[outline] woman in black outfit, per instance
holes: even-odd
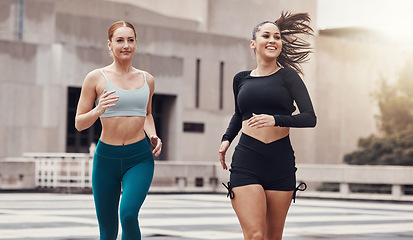
[[[233,89],[235,100],[235,112],[223,137],[219,153],[223,169],[228,169],[225,160],[225,154],[231,142],[241,129],[242,134],[233,154],[230,172],[230,181],[227,186],[233,207],[240,222],[245,239],[281,239],[287,212],[297,190],[295,174],[296,170],[294,152],[289,139],[290,127],[316,127],[316,118],[310,97],[304,83],[297,72],[302,73],[300,64],[308,60],[310,44],[295,34],[312,35],[313,30],[309,25],[310,19],[307,13],[300,13],[296,14],[282,13],[280,18],[274,22],[266,21],[259,24],[253,30],[250,46],[256,53],[257,67],[251,71],[244,71],[235,75],[233,82]],[[292,115],[295,110],[294,101],[298,107],[300,113]]]

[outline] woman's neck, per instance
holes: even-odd
[[[277,64],[276,58],[274,61],[257,61],[257,66],[253,71],[253,75],[256,76],[266,76],[271,74],[279,70],[280,68]]]
[[[123,74],[128,74],[133,68],[131,64],[131,61],[117,61],[115,60],[111,65],[116,72]]]

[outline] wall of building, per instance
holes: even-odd
[[[176,0],[172,1],[164,0],[141,0],[137,1],[133,0],[109,0],[110,2],[125,3],[141,7],[143,9],[152,11],[162,15],[172,17],[176,19],[182,19],[189,20],[198,24],[197,31],[205,31],[208,14],[208,4],[209,0],[195,0],[197,1],[189,0]]]
[[[31,190],[35,189],[36,185],[35,178],[36,171],[35,162],[31,161],[26,161],[22,160],[18,160],[13,162],[4,162],[0,161],[0,189],[3,190]]]
[[[112,63],[107,49],[106,30],[117,19],[97,17],[92,12],[89,17],[85,12],[74,11],[74,7],[83,1],[33,1],[25,1],[24,23],[21,40],[2,40],[0,59],[11,64],[3,66],[6,73],[0,77],[2,108],[6,110],[1,116],[1,142],[4,149],[1,153],[2,158],[19,157],[25,152],[64,152],[66,144],[66,126],[75,122],[67,122],[67,87],[80,87],[86,74],[93,69]],[[162,94],[176,96],[176,103],[172,104],[170,114],[167,145],[169,152],[167,159],[177,161],[215,161],[220,137],[224,129],[223,113],[229,114],[232,110],[232,76],[241,68],[246,69],[250,56],[248,40],[193,31],[179,25],[183,21],[177,21],[178,28],[163,25],[163,20],[157,23],[159,16],[154,13],[151,25],[132,20],[138,34],[138,49],[133,64],[153,74],[156,80],[156,94]],[[224,109],[219,109],[219,67],[221,62],[225,63],[224,77],[225,81],[224,92],[229,93],[224,97]],[[183,122],[203,123],[205,127],[204,133],[183,133]],[[196,72],[195,63],[200,59],[200,83],[199,106],[195,107],[195,80]],[[9,1],[10,14],[13,8],[18,8],[16,1]],[[112,3],[104,3],[99,9],[106,9],[112,7]],[[13,14],[4,21],[15,22]],[[13,33],[16,27],[12,27],[4,30]],[[43,16],[35,17],[34,11],[40,12]],[[115,5],[120,9],[124,9],[120,3]],[[137,7],[131,7],[136,11],[143,11]],[[156,22],[158,27],[152,27]]]
[[[84,78],[89,71],[110,64],[112,60],[107,51],[107,29],[115,20],[124,19],[134,23],[138,36],[138,48],[133,64],[139,68],[150,72],[156,79],[156,94],[171,96],[167,117],[165,146],[168,150],[167,161],[218,161],[218,151],[221,137],[227,126],[233,111],[232,78],[238,71],[255,68],[255,59],[249,45],[251,30],[256,24],[264,20],[277,18],[282,10],[294,12],[309,12],[315,24],[317,18],[316,1],[284,0],[275,1],[253,0],[209,0],[201,1],[194,10],[201,15],[198,20],[189,10],[192,3],[182,0],[173,3],[190,5],[183,8],[169,7],[174,10],[167,14],[168,5],[156,8],[162,1],[158,0],[152,5],[147,1],[51,0],[25,0],[23,11],[17,0],[2,0],[0,4],[0,62],[0,103],[0,159],[19,157],[25,152],[64,152],[66,145],[66,126],[73,123],[67,121],[67,87],[81,87]],[[381,77],[394,81],[403,64],[405,54],[390,44],[366,42],[316,34],[311,40],[315,48],[311,61],[303,65],[305,74],[303,78],[311,95],[319,122],[315,129],[291,129],[291,135],[298,163],[342,163],[343,155],[355,149],[359,138],[377,132],[374,117],[377,112],[377,104],[371,95]],[[183,123],[204,123],[204,133],[183,132]],[[221,61],[224,65],[223,108],[219,108],[219,79]],[[199,74],[200,85],[199,106],[195,106],[196,63],[199,58],[200,63]],[[229,160],[235,145],[234,143],[227,154]]]
[[[399,75],[409,54],[396,46],[392,42],[384,43],[367,42],[351,39],[320,35],[316,39],[316,68],[315,89],[316,94],[314,98],[318,119],[318,125],[315,130],[316,138],[316,155],[312,163],[342,163],[344,155],[356,150],[359,137],[367,137],[372,134],[378,134],[375,116],[379,113],[378,104],[374,96],[381,80],[385,80],[389,82],[395,82]]]
[[[247,1],[243,0],[209,0],[208,15],[207,22],[208,20],[208,32],[213,33],[218,33],[223,35],[236,36],[249,39],[251,38],[251,32],[255,25],[263,21],[270,20],[276,20],[280,15],[282,11],[294,13],[303,12],[308,12],[312,20],[312,25],[316,30],[317,15],[316,0],[303,1],[301,0],[280,0],[276,1],[258,0],[251,0]]]

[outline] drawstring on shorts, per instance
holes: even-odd
[[[224,183],[222,183],[224,187],[228,190],[227,197],[229,196],[231,200],[232,199],[233,199],[235,195],[232,189],[231,183],[229,182],[228,181],[228,186]]]
[[[306,183],[302,182],[296,187],[295,191],[294,189],[293,197],[293,201],[295,204],[296,195],[297,191],[304,191],[308,188],[307,187]]]
[[[307,187],[306,183],[302,182],[295,188],[293,195],[293,203],[295,203],[296,195],[297,191],[304,191],[308,188]],[[228,190],[227,197],[231,197],[229,198],[232,199],[235,197],[234,191],[233,193],[231,182],[228,182],[227,185],[224,183],[222,183],[224,187]]]

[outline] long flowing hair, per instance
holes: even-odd
[[[279,18],[273,22],[271,21],[265,21],[257,25],[253,30],[252,39],[255,40],[256,34],[259,30],[262,25],[266,23],[273,23],[279,28],[281,36],[282,44],[282,49],[280,54],[277,59],[278,64],[279,64],[283,67],[290,67],[294,69],[301,74],[303,74],[301,63],[307,62],[312,49],[309,42],[297,35],[306,35],[313,36],[313,30],[310,26],[311,20],[308,13],[300,13],[292,14],[288,12],[282,12],[280,18]]]

